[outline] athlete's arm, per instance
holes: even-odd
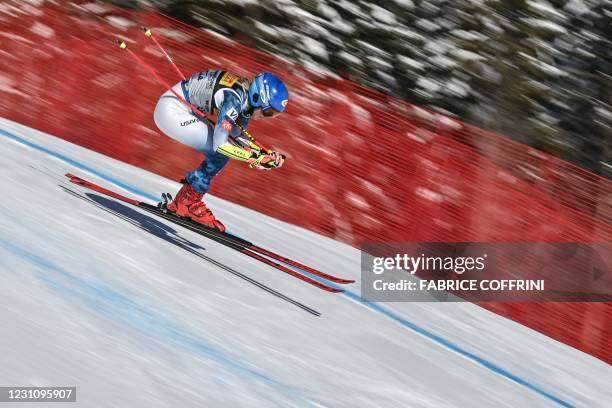
[[[227,92],[217,118],[217,122],[213,134],[213,149],[217,152],[233,159],[241,161],[246,161],[253,155],[253,151],[255,147],[243,142],[240,136],[241,132],[234,124],[240,117],[239,113],[241,109],[240,102],[237,96],[233,93]],[[232,137],[233,134],[237,137]]]
[[[241,130],[234,124],[238,119],[244,128],[248,123],[249,119],[243,115],[239,115],[240,109],[240,102],[237,96],[230,92],[226,97],[219,113],[213,135],[213,147],[215,151],[228,157],[237,160],[247,162],[249,167],[264,170],[281,167],[283,165],[285,157],[277,152],[264,150],[255,142],[242,134]]]

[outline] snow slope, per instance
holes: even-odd
[[[345,294],[329,294],[188,231],[130,207],[68,183],[63,174],[69,171],[141,199],[153,201],[162,191],[177,191],[177,183],[6,120],[0,120],[0,185],[4,198],[0,203],[0,328],[0,385],[77,385],[77,402],[66,407],[285,407],[294,406],[341,407],[522,407],[567,406],[604,407],[611,399],[612,368],[603,362],[471,304],[410,303],[368,304],[361,302],[357,283]],[[359,279],[359,250],[260,214],[254,224],[252,211],[210,196],[211,207],[232,232],[325,271]],[[322,313],[317,318],[214,265],[210,260],[225,264]]]

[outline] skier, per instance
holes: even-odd
[[[245,129],[251,119],[275,117],[285,110],[288,100],[288,91],[285,85],[276,75],[267,72],[259,73],[252,81],[225,71],[215,69],[196,73],[175,85],[172,89],[201,111],[216,116],[217,122],[214,126],[204,118],[197,116],[190,107],[169,91],[161,96],[155,108],[154,119],[159,129],[168,136],[204,154],[206,159],[196,169],[188,173],[183,181],[183,185],[172,202],[168,206],[168,210],[209,227],[224,231],[225,227],[212,213],[202,200],[203,196],[209,189],[212,178],[220,172],[230,159],[246,162],[250,168],[268,170],[281,167],[284,162],[284,155],[272,150],[265,150],[240,129]]]

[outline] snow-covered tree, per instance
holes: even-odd
[[[280,55],[321,72],[333,72],[387,93],[458,117],[485,128],[502,133],[600,172],[610,169],[610,140],[612,117],[610,105],[611,74],[610,57],[612,46],[610,0],[602,0],[343,0],[111,0],[127,6],[151,5],[188,22],[211,29],[255,47]]]

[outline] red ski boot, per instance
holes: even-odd
[[[168,210],[182,217],[188,218],[207,227],[216,229],[222,232],[225,232],[225,226],[215,218],[211,211],[202,200],[204,194],[198,193],[190,184],[185,183],[179,191],[173,201],[167,205]]]

